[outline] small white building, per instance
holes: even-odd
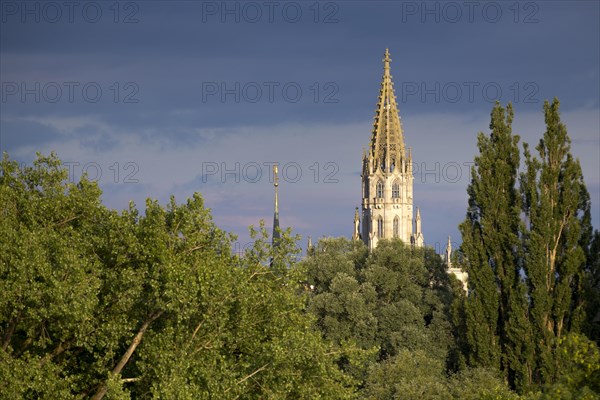
[[[451,255],[452,251],[451,240],[449,235],[446,249],[445,260],[447,268],[447,273],[455,275],[458,280],[462,282],[465,292],[468,292],[468,273],[462,270],[461,268],[452,266]]]

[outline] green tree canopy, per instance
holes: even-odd
[[[337,367],[331,347],[314,328],[312,316],[305,312],[305,295],[299,283],[305,275],[292,261],[297,251],[294,238],[284,231],[278,249],[271,249],[264,227],[254,232],[256,245],[240,258],[231,255],[230,237],[215,226],[198,193],[182,205],[172,198],[167,207],[148,199],[143,215],[131,204],[128,210],[119,213],[101,206],[98,186],[84,178],[77,184],[67,182],[67,173],[55,156],[39,157],[32,167],[21,167],[5,155],[0,165],[0,291],[0,336],[3,340],[0,355],[0,398],[37,398],[112,397],[219,398],[349,398],[353,384]]]

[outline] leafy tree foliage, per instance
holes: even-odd
[[[304,312],[305,294],[298,283],[304,273],[290,262],[298,251],[289,232],[284,233],[276,250],[270,248],[264,227],[255,232],[255,246],[239,259],[231,255],[230,237],[215,226],[199,194],[180,205],[173,198],[166,208],[148,199],[143,216],[133,205],[121,213],[106,209],[100,204],[100,189],[84,178],[77,184],[67,182],[67,173],[55,156],[37,158],[33,167],[22,168],[5,156],[1,162],[0,187],[0,291],[0,335],[3,344],[0,353],[0,397],[5,398],[125,398],[134,397],[195,398],[349,398],[352,382],[336,367],[331,348],[314,328],[312,316]]]
[[[350,344],[372,354],[377,353],[375,358],[365,357],[366,362],[360,368],[344,359],[340,360],[340,366],[364,384],[371,368],[377,363],[390,359],[404,351],[412,352],[420,351],[445,367],[450,349],[454,347],[453,328],[449,318],[453,295],[448,276],[439,256],[430,248],[419,249],[404,245],[400,240],[380,241],[377,248],[370,254],[362,242],[339,238],[320,240],[313,254],[302,262],[308,273],[308,284],[313,286],[308,308],[317,316],[317,324],[326,339],[333,342],[342,349]],[[377,370],[384,374],[387,370]]]
[[[523,368],[521,362],[528,359],[530,337],[521,328],[527,315],[524,309],[526,300],[519,276],[519,262],[520,196],[515,186],[519,164],[518,136],[512,134],[513,111],[511,104],[505,109],[497,103],[492,111],[489,137],[480,132],[478,139],[480,155],[476,157],[472,173],[472,180],[467,190],[469,195],[469,206],[466,219],[460,226],[463,242],[460,249],[464,257],[464,264],[469,274],[469,298],[466,304],[466,320],[469,349],[470,364],[504,371],[505,378],[511,378]]]
[[[535,337],[537,366],[540,374],[536,381],[544,383],[554,382],[559,374],[554,361],[553,349],[555,342],[571,329],[578,330],[578,315],[580,284],[583,278],[585,254],[581,239],[585,231],[586,220],[589,220],[589,199],[578,160],[574,159],[570,152],[570,140],[559,116],[559,103],[556,98],[552,104],[544,103],[546,130],[537,147],[539,159],[532,157],[525,144],[526,171],[521,177],[524,200],[524,210],[528,223],[524,235],[525,249],[524,269],[530,288],[531,303],[530,312]]]
[[[586,337],[582,335],[570,333],[561,337],[556,350],[556,364],[557,368],[560,372],[560,376],[555,383],[547,385],[540,399],[571,399],[588,400],[597,399],[600,392],[600,351],[596,345]]]
[[[363,357],[362,362],[350,362],[341,356],[339,366],[360,381],[358,398],[365,399],[520,399],[498,375],[500,371],[483,368],[457,368],[455,357],[460,352],[458,335],[464,336],[464,327],[452,324],[452,315],[463,311],[461,305],[465,298],[461,283],[447,273],[440,257],[430,248],[420,249],[407,246],[400,241],[380,241],[377,248],[369,254],[363,243],[342,238],[321,239],[312,254],[300,263],[307,269],[308,285],[313,285],[309,301],[309,309],[317,316],[317,324],[325,338],[338,344],[340,353],[349,354],[350,344],[369,351],[377,350],[376,357]]]
[[[524,144],[525,172],[521,173],[519,193],[516,179],[519,166],[518,136],[511,135],[513,114],[511,104],[505,109],[498,104],[493,108],[490,137],[480,134],[478,140],[480,155],[475,158],[472,181],[468,188],[469,204],[466,220],[461,224],[463,261],[469,273],[469,295],[464,307],[467,338],[467,353],[471,365],[488,367],[502,372],[502,377],[521,393],[555,384],[562,376],[557,347],[567,333],[581,331],[582,327],[593,333],[596,328],[591,317],[593,305],[598,303],[595,243],[590,244],[592,234],[589,198],[578,161],[570,154],[570,140],[559,116],[559,102],[555,99],[553,103],[544,103],[546,130],[537,148],[539,159],[531,155],[528,146]]]
[[[479,367],[465,369],[449,378],[448,386],[449,398],[465,400],[517,400],[522,398],[510,390],[503,380],[498,377],[498,371],[493,371],[489,369]]]
[[[585,311],[587,316],[583,323],[583,330],[589,338],[593,340],[600,346],[600,232],[596,230],[593,235],[589,248],[583,280],[583,298]]]
[[[402,399],[413,400],[424,399],[441,400],[448,399],[449,395],[444,372],[444,365],[441,360],[431,357],[422,350],[411,351],[407,349],[402,349],[397,354],[375,366],[369,376],[363,395],[365,399]]]

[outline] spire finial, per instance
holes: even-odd
[[[452,267],[451,258],[452,248],[451,243],[451,239],[449,235],[448,237],[448,241],[446,249],[446,260],[447,268],[451,268]]]
[[[387,47],[386,49],[383,60],[384,64],[384,69],[385,75],[389,75],[390,67],[391,60],[389,50]]]
[[[279,186],[278,177],[278,169],[277,164],[273,164],[274,182],[274,187],[275,191],[274,196],[274,221],[273,223],[272,244],[274,247],[278,245],[278,241],[280,237],[279,226],[279,222],[278,199],[278,184]]]
[[[275,208],[275,213],[277,217],[277,223],[278,221],[278,188],[279,184],[278,179],[278,168],[277,164],[274,164],[273,168],[274,178],[275,198],[274,206]]]

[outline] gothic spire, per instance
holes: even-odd
[[[423,247],[424,243],[424,237],[421,228],[421,215],[419,207],[417,207],[416,214],[416,216],[414,222],[415,231],[412,238],[412,243],[418,247]]]
[[[278,171],[277,164],[273,165],[274,181],[274,188],[275,192],[274,197],[274,218],[273,222],[272,243],[273,247],[277,246],[280,238],[279,220],[278,199]]]
[[[452,268],[451,257],[452,249],[451,240],[450,236],[448,236],[448,240],[446,248],[446,260],[447,268]]]
[[[383,58],[384,70],[374,121],[369,154],[374,161],[374,165],[387,171],[392,171],[395,166],[400,166],[403,159],[405,159],[405,151],[403,133],[390,70],[390,64],[391,60],[389,52],[387,48]]]
[[[358,208],[357,206],[355,210],[354,223],[354,231],[352,239],[354,240],[358,240],[361,238],[360,235],[360,220]]]
[[[308,236],[307,248],[306,253],[307,256],[310,256],[314,254],[314,248],[312,243],[312,239],[311,236]]]

